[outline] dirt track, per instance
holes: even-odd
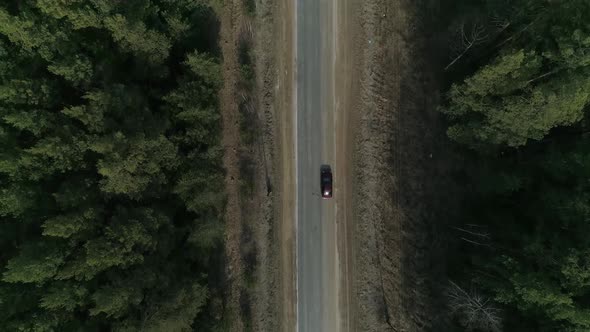
[[[224,58],[223,71],[224,86],[220,93],[220,107],[222,118],[222,145],[224,149],[223,165],[226,171],[225,184],[227,195],[227,202],[224,219],[226,226],[225,238],[226,272],[226,282],[228,286],[225,294],[227,301],[225,311],[228,321],[234,322],[230,329],[237,332],[243,331],[244,327],[241,317],[239,298],[243,285],[242,276],[244,267],[240,252],[240,239],[243,227],[243,222],[240,203],[241,199],[239,188],[239,159],[240,137],[238,121],[238,105],[236,101],[236,88],[238,79],[237,42],[237,30],[236,26],[241,12],[237,1],[229,1],[221,11],[221,45]]]
[[[273,21],[265,27],[275,32],[271,41],[275,46],[272,48],[276,63],[276,84],[271,93],[274,97],[275,113],[277,119],[275,149],[276,154],[275,163],[278,175],[277,179],[278,193],[275,205],[279,232],[275,240],[280,244],[280,285],[279,290],[281,297],[280,305],[280,331],[294,331],[296,324],[296,291],[295,268],[295,182],[294,107],[295,65],[294,42],[295,38],[294,23],[294,1],[279,1],[275,8]]]
[[[354,1],[336,1],[335,12],[336,35],[334,45],[334,80],[335,133],[336,149],[335,153],[337,169],[340,179],[338,184],[339,194],[338,208],[336,212],[337,228],[337,249],[339,254],[340,272],[339,303],[341,318],[340,331],[356,331],[356,301],[353,291],[354,270],[353,251],[353,168],[354,138],[357,132],[359,113],[355,106],[359,88],[357,77],[360,71],[357,65],[360,61],[360,50],[357,43],[360,36],[360,27],[356,19],[360,4]]]

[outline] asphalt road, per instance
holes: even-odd
[[[297,4],[297,17],[296,21],[297,45],[296,57],[297,69],[296,127],[297,227],[297,332],[324,332],[339,331],[340,319],[338,295],[340,282],[336,236],[336,223],[335,218],[338,199],[338,177],[335,162],[334,72],[334,12],[335,0],[295,0]],[[333,171],[334,181],[334,198],[330,200],[322,200],[320,194],[320,167],[323,163],[330,165]]]

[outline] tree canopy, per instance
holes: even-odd
[[[586,50],[590,45],[590,27],[586,13],[590,12],[590,3],[582,0],[568,1],[539,1],[521,0],[502,3],[503,12],[499,13],[493,10],[488,15],[506,15],[507,26],[513,27],[499,37],[496,43],[486,47],[496,51],[489,61],[484,63],[462,82],[455,82],[447,93],[448,102],[442,109],[452,121],[449,131],[450,137],[460,142],[473,146],[492,144],[514,147],[523,146],[530,140],[537,141],[546,136],[553,128],[575,124],[582,119],[585,107],[590,103],[590,55]],[[513,8],[510,14],[505,14],[506,7]],[[490,1],[496,7],[500,4]]]
[[[590,331],[590,325],[590,202],[590,138],[587,134],[590,97],[590,2],[581,0],[567,1],[541,1],[520,0],[511,2],[497,1],[482,1],[482,10],[492,17],[504,17],[506,29],[486,44],[461,77],[452,82],[441,110],[449,116],[448,136],[463,146],[467,164],[462,175],[466,190],[460,223],[477,229],[459,244],[460,259],[455,267],[456,277],[475,283],[498,303],[503,305],[506,331]]]
[[[191,331],[209,316],[206,305],[215,294],[209,286],[214,256],[220,244],[221,226],[220,215],[224,205],[217,93],[221,83],[216,42],[216,19],[207,1],[171,0],[133,1],[79,0],[2,1],[0,9],[0,331]]]

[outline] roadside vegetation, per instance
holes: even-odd
[[[206,0],[140,1],[104,1],[100,0],[40,1],[1,1],[0,11],[0,331],[220,331],[223,326],[222,214],[224,207],[223,172],[221,166],[220,126],[217,93],[221,83],[217,38],[218,20]]]
[[[238,97],[239,126],[240,134],[239,163],[241,208],[243,212],[242,232],[240,236],[240,254],[243,265],[242,286],[240,293],[240,314],[244,327],[245,332],[254,332],[253,302],[255,297],[257,257],[257,249],[253,223],[257,222],[248,203],[254,196],[256,185],[256,161],[257,155],[254,151],[260,134],[257,118],[257,100],[256,73],[254,53],[254,38],[253,23],[256,14],[254,0],[244,0],[240,5],[243,16],[238,34],[238,58],[239,72],[237,93]]]
[[[239,75],[237,96],[238,100],[239,122],[241,146],[240,155],[240,165],[241,187],[242,194],[247,197],[252,195],[254,188],[254,156],[251,152],[257,142],[258,133],[257,126],[256,99],[256,77],[254,63],[252,22],[254,14],[244,10],[245,17],[240,27],[238,38],[238,53]],[[246,0],[243,5],[246,6],[248,2]]]
[[[461,216],[453,228],[456,240],[451,253],[450,277],[454,282],[449,286],[448,301],[455,318],[456,330],[485,331],[590,331],[590,145],[588,113],[590,97],[590,3],[586,0],[549,1],[527,0],[507,1],[457,1],[447,9],[454,14],[448,23],[450,39],[455,41],[446,70],[449,84],[441,109],[449,121],[448,136],[455,142],[464,162],[462,171],[455,175],[457,181],[466,191],[460,208]]]

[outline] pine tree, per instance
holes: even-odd
[[[220,217],[223,206],[221,155],[217,93],[220,86],[219,63],[212,55],[217,51],[200,40],[206,33],[212,12],[205,1],[169,1],[39,0],[14,2],[0,5],[0,195],[0,331],[82,331],[115,330],[137,331],[192,330],[197,318],[206,314],[209,290],[207,274],[223,233]]]
[[[574,1],[564,5],[559,1],[539,10],[525,1],[520,1],[522,7],[534,10],[529,14],[537,16],[530,23],[518,22],[526,27],[517,32],[523,34],[512,43],[503,44],[499,54],[490,63],[483,66],[463,82],[452,86],[447,95],[448,103],[440,109],[448,115],[454,124],[447,130],[452,139],[476,148],[483,145],[507,146],[514,147],[524,146],[530,140],[538,141],[545,137],[553,128],[575,124],[582,119],[585,108],[590,102],[590,82],[588,78],[590,57],[585,50],[590,44],[590,32],[581,13],[590,9],[586,2]],[[523,19],[515,16],[514,20]]]

